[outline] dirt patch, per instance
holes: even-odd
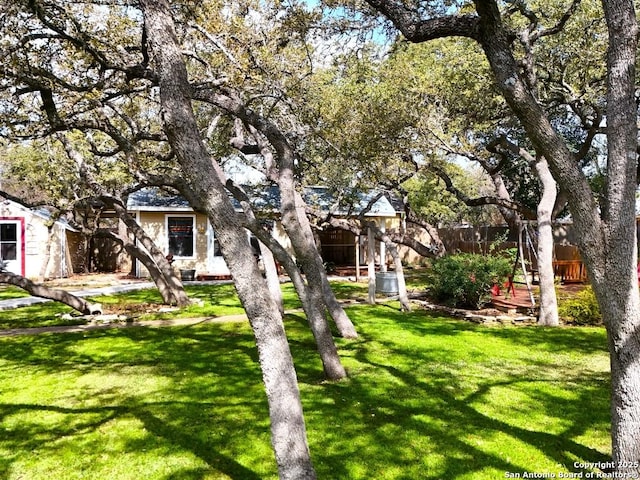
[[[133,317],[148,313],[157,313],[162,311],[166,311],[170,306],[154,303],[133,303],[131,304],[121,304],[103,305],[105,313],[121,315],[125,315],[129,317]]]

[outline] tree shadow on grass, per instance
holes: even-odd
[[[556,434],[515,425],[482,412],[467,398],[460,399],[443,388],[439,382],[421,381],[411,375],[386,365],[367,362],[373,367],[384,370],[406,385],[387,391],[385,395],[371,394],[371,385],[357,377],[351,379],[347,389],[340,384],[324,385],[324,399],[306,407],[307,415],[311,416],[310,429],[314,429],[314,422],[329,418],[338,425],[349,423],[341,420],[348,413],[362,420],[362,430],[341,431],[342,436],[350,441],[331,446],[313,445],[315,451],[323,451],[322,465],[330,465],[332,478],[352,478],[352,470],[338,470],[358,457],[376,460],[379,465],[402,465],[406,472],[394,478],[413,478],[419,472],[422,479],[452,479],[490,469],[500,472],[518,472],[531,471],[531,465],[510,459],[511,453],[485,447],[485,442],[502,436],[510,438],[510,443],[520,443],[533,452],[538,451],[561,466],[558,470],[570,470],[574,461],[606,461],[611,459],[602,452],[573,440],[574,436],[590,425],[582,422],[578,413],[571,420],[571,425],[564,433]],[[421,456],[433,455],[441,452],[443,457],[432,470],[421,467],[424,462]],[[425,439],[430,446],[427,452],[410,444],[415,437]],[[333,409],[327,409],[326,397],[332,398]],[[513,386],[517,381],[500,383],[503,387]],[[581,395],[575,402],[579,404],[589,399]],[[416,400],[417,391],[428,400]],[[485,385],[489,392],[494,385]],[[336,412],[336,405],[345,408]],[[360,438],[369,438],[365,443]],[[406,390],[410,384],[412,392]]]
[[[603,352],[602,332],[500,328],[489,328],[455,320],[417,315],[392,314],[387,310],[377,318],[373,309],[354,309],[349,311],[360,325],[358,341],[342,342],[341,357],[351,365],[353,374],[348,382],[323,385],[323,398],[313,402],[306,396],[305,404],[311,432],[316,423],[328,419],[338,425],[349,425],[351,430],[341,432],[347,443],[334,438],[322,445],[312,445],[312,450],[323,450],[323,457],[318,464],[318,471],[336,478],[354,478],[354,467],[347,467],[358,456],[368,458],[369,474],[382,466],[403,465],[403,473],[388,478],[465,478],[487,475],[484,470],[495,471],[502,477],[508,472],[531,472],[531,465],[522,460],[530,454],[559,471],[572,471],[574,461],[608,461],[611,457],[595,448],[574,439],[587,436],[590,429],[606,430],[610,422],[607,385],[602,372],[585,370],[557,379],[553,357],[544,360],[545,349],[556,354],[564,349],[586,353]],[[505,393],[525,396],[525,403],[512,419],[508,409],[502,412],[485,407],[485,403],[494,401],[492,396]],[[529,424],[526,407],[535,403],[532,413],[552,420],[553,431],[546,430],[544,421],[532,417]],[[501,437],[511,447],[521,448],[525,454],[500,450]],[[362,428],[354,428],[353,423],[345,420],[347,415],[363,419]],[[497,349],[509,347],[520,350],[512,358]],[[531,348],[540,348],[535,360],[528,362],[527,351]],[[489,346],[487,351],[473,351],[477,339]],[[406,340],[407,336],[425,339],[418,345]],[[479,371],[467,372],[470,364],[480,363]],[[376,323],[376,335],[370,335],[368,324]],[[434,461],[427,460],[423,456],[434,456]],[[535,372],[543,368],[544,376]],[[387,332],[379,328],[386,324]]]
[[[0,419],[29,411],[61,414],[67,417],[84,417],[89,416],[96,419],[91,421],[77,422],[73,420],[65,425],[45,431],[33,424],[21,425],[19,430],[12,433],[10,442],[18,448],[28,448],[32,451],[44,452],[48,449],[57,449],[50,444],[59,438],[67,436],[78,436],[90,431],[96,431],[108,423],[126,417],[137,419],[142,423],[147,432],[175,447],[191,452],[208,465],[211,469],[192,469],[189,478],[204,478],[213,470],[224,474],[233,479],[245,480],[260,480],[260,475],[219,451],[214,443],[204,441],[197,435],[192,434],[188,429],[177,427],[155,415],[152,411],[160,407],[165,411],[205,408],[211,405],[205,402],[182,404],[171,402],[159,404],[135,404],[135,400],[129,401],[124,400],[123,405],[79,408],[71,408],[49,405],[27,404],[0,404]],[[130,439],[124,438],[128,451],[143,451],[149,448],[148,440]],[[174,474],[169,478],[185,478],[184,472]],[[9,468],[5,463],[3,470],[7,472]]]
[[[601,333],[572,329],[574,337],[558,330],[485,328],[459,321],[414,314],[404,315],[383,307],[356,307],[348,311],[358,326],[359,340],[337,339],[343,360],[353,375],[346,382],[322,382],[322,368],[304,315],[288,315],[287,328],[301,385],[311,449],[320,478],[350,479],[365,478],[405,479],[412,478],[432,479],[480,476],[482,471],[526,471],[529,466],[521,459],[494,447],[502,438],[536,456],[569,466],[576,460],[605,461],[608,456],[576,439],[594,423],[600,426],[608,423],[607,387],[600,372],[581,372],[570,379],[576,394],[569,400],[560,396],[536,396],[535,385],[554,381],[540,376],[527,378],[527,368],[553,369],[552,352],[572,349],[586,354],[600,348]],[[139,367],[165,382],[152,392],[134,392],[103,386],[72,394],[75,406],[59,412],[78,419],[51,429],[48,425],[25,424],[8,446],[24,455],[38,449],[55,448],[52,439],[74,436],[74,427],[81,432],[94,431],[114,419],[136,418],[150,435],[150,441],[194,454],[210,468],[194,465],[176,466],[165,478],[201,479],[215,470],[237,479],[265,476],[237,460],[232,452],[244,452],[240,440],[259,436],[268,452],[268,415],[253,337],[246,325],[230,324],[221,326],[139,329],[15,338],[0,344],[0,361],[49,374],[106,374]],[[522,425],[482,407],[499,389],[531,394],[540,407],[537,411],[553,419],[563,418],[562,431],[547,432],[541,424]],[[60,409],[35,402],[13,405],[6,402],[0,406],[2,416],[15,415],[30,409],[44,412]],[[503,349],[522,349],[522,355],[514,360],[515,371],[502,367]],[[149,446],[148,439],[128,438],[126,449],[140,453]],[[471,362],[480,362],[486,371],[471,379],[465,370]],[[525,350],[536,345],[542,352],[531,361]],[[471,339],[491,348],[474,351]],[[12,459],[4,459],[5,473]]]
[[[145,435],[141,439],[139,427],[132,437],[118,439],[127,445],[123,453],[145,456],[150,443],[168,445],[171,452],[190,452],[207,465],[203,471],[195,461],[193,467],[176,465],[168,478],[204,478],[215,472],[236,479],[259,479],[262,475],[236,460],[231,452],[237,451],[237,443],[245,436],[260,439],[257,447],[270,451],[268,413],[251,330],[234,325],[210,326],[203,328],[155,329],[137,328],[62,335],[44,335],[6,339],[0,354],[4,367],[26,372],[21,380],[46,375],[53,383],[44,388],[58,389],[60,385],[69,385],[72,391],[63,391],[58,394],[46,392],[51,401],[0,403],[0,426],[12,424],[11,435],[1,440],[4,448],[17,453],[13,458],[5,458],[0,464],[0,476],[9,471],[12,461],[30,456],[30,452],[41,451],[55,455],[55,443],[62,441],[82,445],[89,441],[80,435],[90,435],[90,442],[98,444],[101,430],[108,424],[133,418],[141,423]],[[3,388],[3,398],[24,397],[20,390],[26,386],[17,383]],[[127,383],[128,374],[134,374],[138,382]],[[73,387],[79,380],[88,387]],[[47,413],[48,421],[36,416]],[[236,445],[229,447],[231,437]],[[264,463],[272,465],[271,457]],[[36,392],[39,387],[28,385]]]
[[[200,436],[191,434],[182,428],[176,428],[152,413],[151,409],[145,406],[131,408],[129,413],[144,423],[145,429],[157,437],[163,438],[172,444],[180,447],[193,453],[213,469],[235,479],[260,480],[260,475],[234,460],[231,456],[222,454],[216,450],[215,445],[210,441],[203,440]],[[133,448],[144,448],[144,444],[134,442],[129,445]],[[163,409],[170,409],[174,406],[170,401],[163,405]]]

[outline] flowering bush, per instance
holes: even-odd
[[[499,254],[485,255],[462,253],[444,257],[434,262],[429,277],[429,293],[434,300],[451,306],[465,308],[481,308],[491,300],[491,287],[495,284],[502,284],[508,277],[512,269],[512,261],[508,258]]]

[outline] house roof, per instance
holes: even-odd
[[[0,198],[0,206],[4,205],[10,208],[24,212],[29,213],[46,221],[50,221],[52,219],[52,215],[50,211],[43,207],[29,208],[17,202],[1,197]],[[54,223],[67,230],[74,232],[79,231],[74,228],[63,218],[56,219]]]
[[[373,202],[365,216],[388,217],[393,217],[404,210],[397,208],[390,200],[389,196],[383,192],[377,191],[358,192],[352,195],[352,205],[346,204],[340,205],[336,196],[331,190],[326,187],[316,186],[305,188],[302,196],[307,204],[319,208],[325,212],[331,212],[337,215],[345,216],[348,215],[356,215],[360,212],[366,209],[369,203]]]
[[[128,195],[127,208],[131,210],[192,210],[187,200],[180,195],[172,194],[158,188],[144,188]]]
[[[308,205],[318,208],[324,212],[331,212],[335,215],[345,216],[351,214],[356,215],[365,209],[369,203],[379,196],[364,216],[394,217],[403,210],[393,204],[388,195],[373,191],[357,193],[352,206],[340,205],[337,196],[327,187],[314,186],[305,188],[303,192],[303,198]],[[129,195],[127,207],[130,211],[192,211],[191,207],[184,197],[166,192],[158,188],[144,188]],[[257,186],[245,187],[254,207],[262,211],[276,211],[280,204],[280,192],[277,186]],[[232,202],[237,211],[241,211],[241,205],[232,197]]]

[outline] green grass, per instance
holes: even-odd
[[[190,299],[196,303],[177,311],[169,311],[165,313],[153,311],[163,306],[161,297],[156,289],[149,289],[114,295],[93,297],[93,301],[101,303],[106,312],[111,311],[124,311],[141,320],[156,320],[176,318],[201,317],[215,317],[240,314],[244,313],[232,284],[225,284],[221,285],[190,285],[185,287]]]
[[[223,285],[188,285],[186,289],[191,299],[197,302],[190,306],[176,311],[158,312],[163,307],[161,297],[156,289],[145,289],[114,295],[95,296],[88,299],[92,302],[97,302],[102,304],[105,313],[123,313],[140,320],[157,320],[177,318],[202,317],[215,317],[239,314],[244,312],[238,300],[233,286],[229,284]],[[83,320],[61,320],[61,315],[65,313],[76,314],[71,308],[59,303],[48,302],[27,307],[22,307],[17,309],[0,311],[0,329],[38,327],[57,325],[85,323]],[[292,306],[296,305],[291,292],[288,304]]]
[[[61,316],[66,313],[70,313],[74,310],[63,304],[50,302],[9,310],[0,310],[0,330],[15,328],[44,327],[62,325],[71,325],[84,323],[84,320],[70,319],[72,320],[62,320]]]
[[[88,299],[92,302],[102,303],[104,313],[123,313],[140,320],[167,320],[175,318],[214,317],[242,314],[244,311],[231,284],[220,285],[187,285],[185,288],[191,300],[195,300],[194,304],[180,310],[161,312],[157,310],[164,308],[161,297],[156,289],[147,289],[112,295],[95,296]],[[10,310],[0,310],[0,329],[38,327],[84,323],[84,320],[62,320],[61,316],[65,313],[76,314],[71,308],[59,303],[48,302],[31,306]],[[283,296],[286,310],[302,308],[291,283],[283,284]],[[337,286],[338,298],[347,298],[360,289],[366,293],[366,286],[346,282]]]
[[[347,309],[361,336],[356,341],[338,340],[340,352],[351,378],[340,383],[323,383],[320,363],[313,349],[313,341],[302,315],[288,315],[286,325],[296,363],[305,410],[310,447],[320,479],[505,479],[505,472],[571,472],[573,461],[604,461],[609,452],[608,358],[603,328],[486,327],[418,312],[401,314],[394,303],[374,307],[362,305]],[[251,330],[245,322],[156,329],[136,328],[64,334],[0,338],[0,478],[63,479],[276,479],[276,470],[270,446],[267,408]],[[235,307],[224,287],[200,292]],[[289,303],[293,301],[290,291],[284,291]]]
[[[17,298],[21,298],[29,296],[30,294],[24,290],[14,286],[10,285],[0,285],[0,300],[5,300]]]

